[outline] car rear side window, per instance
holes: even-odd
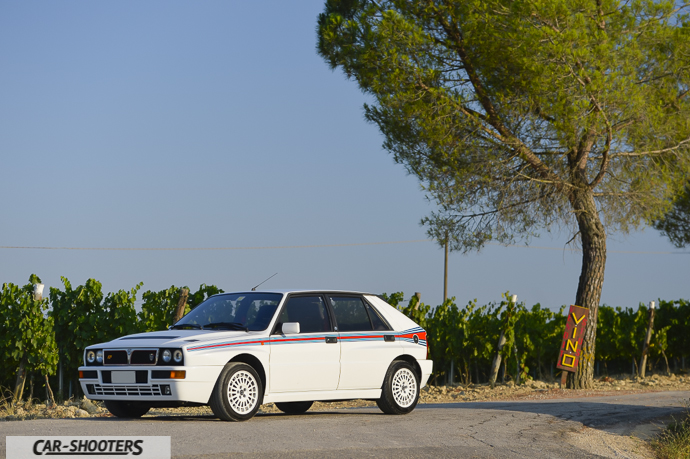
[[[373,325],[373,329],[378,331],[381,330],[389,330],[391,329],[382,318],[376,309],[366,302],[366,308]]]
[[[360,297],[338,297],[332,296],[330,298],[338,327],[339,332],[356,331],[369,331],[373,330],[372,324],[370,320],[364,303]]]
[[[309,333],[328,332],[332,330],[329,316],[324,302],[321,296],[301,296],[290,298],[281,313],[279,320],[280,325],[287,322],[298,322],[300,325],[300,333]]]

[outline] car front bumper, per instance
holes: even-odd
[[[146,368],[141,366],[105,366],[101,367],[85,366],[79,368],[80,382],[83,392],[87,398],[94,400],[108,400],[164,402],[175,402],[208,403],[214,384],[223,368],[222,366],[201,366],[197,367],[159,366]],[[184,378],[170,378],[170,372],[178,373],[184,371]],[[167,377],[160,377],[167,373]]]

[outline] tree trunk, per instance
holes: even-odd
[[[34,382],[33,384],[34,380],[33,373],[32,373],[29,378],[29,394],[28,401],[27,405],[31,405],[33,400]]]
[[[55,398],[49,383],[49,379],[47,373],[45,376],[44,374],[46,391],[47,405],[48,408],[52,408],[55,404]]]
[[[570,201],[574,211],[578,226],[582,247],[582,265],[576,297],[575,305],[588,308],[590,312],[585,329],[578,368],[576,373],[571,373],[568,378],[568,388],[577,389],[586,389],[593,388],[593,378],[598,310],[604,278],[604,273],[606,261],[606,235],[604,227],[600,219],[592,191],[584,181],[570,193]]]
[[[641,357],[640,362],[640,377],[644,379],[646,374],[647,358],[648,355],[653,331],[654,315],[654,308],[650,307],[649,310],[649,316],[647,332],[644,343]]]
[[[662,349],[661,348],[661,352],[665,362],[666,368],[666,375],[669,376],[671,375],[671,372],[667,356],[666,355],[664,350]]]
[[[20,361],[19,367],[17,373],[17,375],[13,397],[13,404],[16,405],[20,401],[22,397],[26,379],[26,371],[27,357],[25,354]]]
[[[173,325],[177,322],[184,316],[184,312],[187,302],[189,291],[187,288],[182,288],[180,291],[180,296],[178,304],[175,315],[173,319]]]

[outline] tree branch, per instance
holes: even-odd
[[[612,158],[619,157],[635,157],[651,155],[666,153],[672,151],[678,150],[685,144],[690,143],[690,138],[687,138],[676,145],[672,147],[667,148],[658,150],[654,150],[642,152],[624,152],[618,153],[611,155]]]

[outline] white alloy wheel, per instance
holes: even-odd
[[[392,396],[396,403],[402,408],[409,408],[414,402],[417,395],[417,382],[413,373],[407,368],[401,368],[393,375],[392,382]]]
[[[209,405],[216,416],[225,421],[245,421],[251,419],[258,411],[263,401],[263,382],[256,370],[248,364],[241,362],[228,362],[219,376],[209,400]]]
[[[236,412],[243,415],[251,412],[255,407],[258,402],[259,396],[259,390],[257,382],[252,374],[245,370],[240,370],[232,375],[227,386],[227,401],[231,408]]]
[[[399,360],[395,360],[390,365],[384,379],[380,398],[376,400],[377,405],[385,414],[402,415],[407,414],[414,410],[418,402],[420,385],[418,373],[413,364],[407,361]]]

